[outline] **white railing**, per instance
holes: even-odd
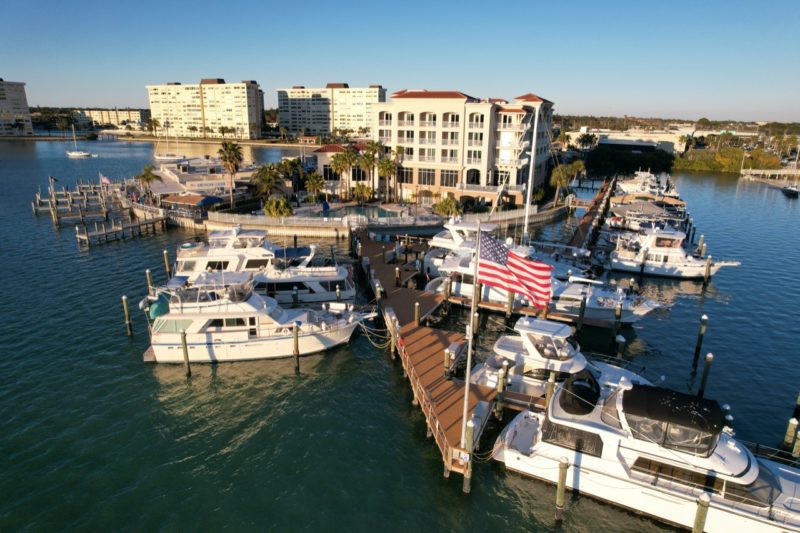
[[[456,157],[447,157],[443,156],[441,159],[441,162],[444,163],[456,163],[458,158]]]
[[[470,164],[480,164],[482,160],[482,158],[468,157],[467,159],[467,163]]]
[[[414,126],[414,121],[412,120],[399,120],[398,123],[399,126]]]
[[[469,122],[469,128],[472,129],[481,129],[484,127],[484,123],[482,122]]]
[[[490,213],[470,214],[462,215],[462,220],[466,222],[474,222],[478,221],[485,222],[497,222],[520,219],[524,219],[524,208],[519,209]],[[538,206],[532,205],[530,213],[530,222],[534,223],[551,220],[563,216],[567,210],[566,206],[562,206],[552,209],[548,209],[538,212]]]
[[[449,122],[443,122],[442,125],[443,128],[458,128],[459,126],[459,122],[447,121]]]
[[[424,156],[420,155],[418,159],[421,162],[434,162],[435,160],[435,156]]]
[[[388,144],[386,145],[391,144],[391,137],[380,137],[379,139],[381,143]]]
[[[509,131],[524,131],[526,128],[526,126],[522,124],[506,124],[498,123],[497,128],[498,130]]]
[[[442,139],[441,144],[446,145],[457,145],[458,143],[458,139],[450,139],[444,138],[446,139]]]
[[[398,137],[398,138],[397,142],[403,144],[414,144],[414,138],[412,137]]]
[[[457,187],[459,189],[467,191],[480,192],[496,192],[496,186],[488,186],[476,184],[471,184],[459,183]]]
[[[290,225],[316,227],[323,227],[346,226],[348,223],[348,217],[301,217],[297,216],[281,217],[271,217],[260,215],[236,214],[213,212],[209,212],[208,221],[213,222],[267,226],[273,226],[277,225],[284,226]]]
[[[390,120],[379,120],[379,126],[392,126],[392,121]]]
[[[481,139],[479,140],[475,139],[471,139],[468,141],[468,145],[471,146],[482,146],[483,144],[483,140]]]
[[[166,209],[153,206],[135,203],[131,203],[131,208],[135,213],[138,211],[145,214],[149,217],[157,218],[164,217],[168,214]]]
[[[420,121],[419,126],[422,127],[434,127],[436,126],[436,122],[434,121]]]
[[[419,140],[419,144],[436,144],[436,139],[434,138],[429,138],[421,137]]]

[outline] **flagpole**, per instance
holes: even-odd
[[[470,376],[472,361],[474,332],[471,330],[474,326],[473,318],[477,310],[477,301],[481,295],[476,296],[475,287],[479,288],[478,277],[480,257],[480,246],[481,238],[480,221],[477,221],[476,244],[476,250],[474,262],[473,281],[473,294],[467,328],[468,344],[467,361],[466,365],[464,397],[462,419],[461,438],[460,440],[462,449],[468,449],[466,441],[466,430],[468,414],[468,409],[470,382]]]

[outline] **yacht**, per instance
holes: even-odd
[[[153,158],[158,161],[171,162],[185,160],[186,156],[182,154],[173,153],[169,151],[170,147],[170,141],[168,127],[166,129],[166,146],[167,152],[163,153],[154,153]],[[158,148],[158,141],[156,145],[156,151]]]
[[[340,302],[326,303],[321,311],[300,308],[284,310],[275,299],[259,295],[253,291],[250,273],[203,273],[192,287],[158,291],[155,296],[148,296],[139,304],[148,317],[151,345],[146,355],[158,362],[183,363],[181,332],[185,330],[189,361],[194,362],[223,362],[288,357],[293,355],[293,327],[298,327],[299,356],[323,351],[348,342],[355,329],[362,321],[375,316],[375,312],[357,312],[351,304]]]
[[[545,412],[522,411],[501,433],[495,445],[495,458],[509,470],[552,483],[557,482],[561,458],[569,463],[565,484],[568,488],[680,527],[692,528],[700,497],[711,499],[704,530],[711,533],[737,531],[797,531],[800,525],[800,470],[754,455],[743,443],[736,440],[722,408],[714,401],[650,385],[630,383],[625,378],[617,385],[603,387],[589,374],[579,374],[558,386]]]
[[[700,256],[700,250],[691,253],[684,248],[686,233],[669,228],[664,229],[652,228],[641,233],[618,237],[615,250],[610,253],[610,268],[616,271],[631,272],[647,275],[686,279],[705,278],[707,260]],[[708,275],[713,277],[723,266],[739,266],[739,261],[712,261],[708,268]]]
[[[73,147],[74,146],[73,150],[68,150],[65,152],[68,158],[85,158],[98,157],[95,155],[88,151],[78,150],[77,145],[74,124],[72,127]]]
[[[570,326],[552,321],[523,317],[516,322],[514,330],[518,335],[503,335],[495,343],[492,353],[486,361],[475,366],[471,373],[470,382],[490,387],[496,388],[500,370],[506,364],[508,372],[505,378],[505,390],[523,395],[525,405],[528,405],[528,398],[545,396],[547,381],[551,372],[555,372],[556,381],[560,382],[589,368],[595,373],[602,387],[619,383],[624,377],[634,383],[650,384],[645,378],[626,369],[599,361],[588,361],[581,352],[579,346],[572,338],[573,330]],[[514,396],[508,396],[505,401],[514,404]]]
[[[669,176],[665,176],[662,184],[661,178],[648,171],[637,171],[633,178],[618,180],[616,184],[617,190],[624,194],[634,194],[643,193],[655,195],[660,197],[664,196],[676,198],[680,197]]]
[[[551,301],[547,312],[559,313],[574,319],[579,317],[582,298],[586,299],[584,317],[587,321],[610,324],[615,321],[616,306],[620,303],[622,307],[621,324],[633,324],[644,316],[662,306],[655,302],[632,293],[620,287],[613,288],[604,286],[603,282],[575,276],[571,276],[567,282],[551,278]],[[473,258],[463,257],[444,263],[440,269],[451,281],[450,287],[451,295],[461,297],[463,305],[470,305],[473,293]],[[503,311],[508,300],[508,292],[503,289],[483,285],[481,296],[481,300],[499,304],[497,310]],[[446,286],[446,277],[440,277],[432,280],[426,285],[425,290],[435,292],[444,293]],[[514,308],[530,306],[526,297],[515,293],[513,303]]]
[[[316,304],[328,301],[352,301],[356,295],[351,272],[347,267],[339,265],[316,265],[316,247],[281,249],[266,239],[266,232],[259,230],[246,230],[236,227],[230,230],[211,232],[207,243],[193,242],[181,245],[178,250],[174,277],[168,286],[175,289],[185,285],[193,285],[197,277],[210,270],[229,273],[238,272],[253,273],[255,290],[260,294],[274,298],[280,303]]]
[[[798,198],[800,195],[800,190],[797,185],[787,185],[782,188],[782,193],[786,196],[790,198]]]

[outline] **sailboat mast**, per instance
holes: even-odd
[[[472,330],[474,326],[473,318],[477,309],[477,302],[480,298],[480,294],[473,291],[473,295],[467,329],[468,345],[467,359],[465,375],[465,383],[461,435],[461,447],[467,449],[466,436],[466,430],[468,410],[470,383],[470,375],[472,363],[474,333]],[[481,241],[480,221],[478,221],[476,235],[476,251],[474,260],[473,281],[473,287],[479,287],[478,281]]]

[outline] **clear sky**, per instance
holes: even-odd
[[[572,114],[654,116],[666,118],[800,121],[800,4],[795,0],[661,1],[466,1],[292,1],[226,0],[222,1],[154,0],[4,0],[0,9],[0,78],[25,82],[30,106],[148,107],[145,85],[176,81],[191,83],[205,77],[223,77],[226,81],[257,80],[266,94],[266,107],[277,106],[276,89],[293,85],[320,86],[335,80],[358,86],[380,83],[391,92],[404,88],[457,89],[477,97],[512,97],[531,91],[555,102],[557,113]]]

